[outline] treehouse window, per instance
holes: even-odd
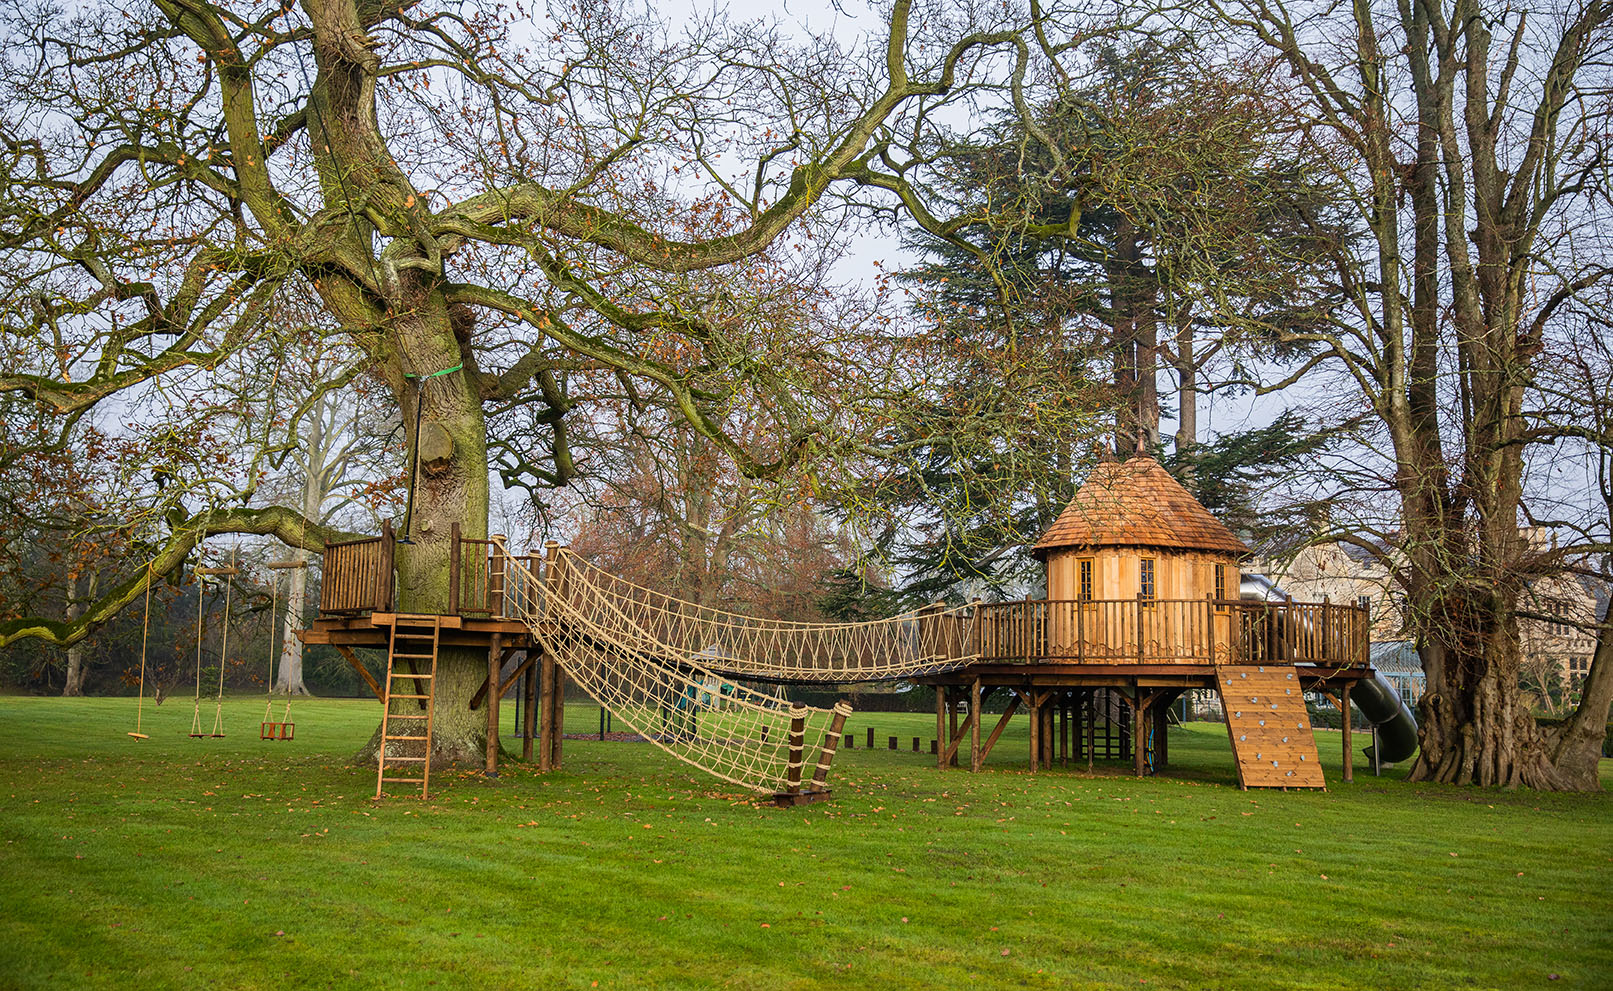
[[[1227,595],[1226,566],[1217,562],[1214,566],[1214,596],[1217,601],[1217,609],[1223,610],[1227,608],[1225,602]]]
[[[1140,595],[1143,600],[1152,603],[1156,597],[1155,574],[1155,559],[1140,559],[1139,588]]]
[[[1078,563],[1078,599],[1082,601],[1091,601],[1093,597],[1093,559],[1080,559]]]

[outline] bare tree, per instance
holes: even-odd
[[[573,369],[610,370],[659,395],[748,477],[775,476],[854,443],[835,401],[816,388],[832,341],[726,319],[752,259],[770,246],[802,243],[856,202],[900,200],[906,147],[921,146],[950,106],[983,99],[1025,106],[1027,86],[1057,75],[1087,25],[1079,10],[1031,23],[1017,11],[896,1],[880,29],[854,48],[771,25],[700,14],[674,25],[608,5],[556,6],[529,31],[497,3],[203,3],[175,0],[60,8],[8,0],[4,9],[2,265],[16,277],[4,311],[9,341],[26,354],[57,356],[46,370],[0,373],[0,392],[19,393],[66,417],[131,390],[152,389],[270,345],[277,329],[263,317],[289,285],[305,282],[388,391],[422,463],[408,545],[399,548],[397,607],[417,612],[446,608],[450,524],[483,537],[489,508],[490,426],[519,415],[547,434],[546,461],[499,464],[501,470],[563,485],[574,472],[568,420],[578,417],[561,381]],[[333,534],[300,512],[212,503],[171,520],[152,556],[165,574],[203,534],[227,530],[267,533],[317,552]],[[473,760],[483,752],[484,723],[463,704],[481,681],[482,658],[450,650],[439,667],[438,757]],[[16,629],[66,644],[139,595],[137,578],[120,583],[66,627],[26,623]],[[739,404],[756,409],[768,444],[756,451],[726,429],[724,413]]]
[[[1391,546],[1429,686],[1419,705],[1422,748],[1411,776],[1419,780],[1549,788],[1598,788],[1592,738],[1599,740],[1608,710],[1606,693],[1590,692],[1562,731],[1537,729],[1520,686],[1519,594],[1528,583],[1562,562],[1533,553],[1520,534],[1526,465],[1550,437],[1531,430],[1530,409],[1552,336],[1577,332],[1563,321],[1573,303],[1608,277],[1606,246],[1597,234],[1609,192],[1609,6],[1599,0],[1578,0],[1544,12],[1467,0],[1409,0],[1392,6],[1358,2],[1349,8],[1280,0],[1220,0],[1215,7],[1231,38],[1282,58],[1293,80],[1294,112],[1285,120],[1325,153],[1353,194],[1353,212],[1366,238],[1338,245],[1332,271],[1348,302],[1331,326],[1289,336],[1320,350],[1276,387],[1299,381],[1355,399],[1376,429],[1364,438],[1388,463],[1379,478],[1397,501]]]

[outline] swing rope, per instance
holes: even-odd
[[[195,694],[193,708],[193,721],[190,734],[192,738],[202,737],[200,722],[200,690],[203,635],[203,600],[205,576],[197,570],[198,598],[196,640],[196,655]]]
[[[145,611],[143,624],[140,669],[137,708],[137,723],[135,731],[127,733],[131,737],[142,740],[150,738],[142,731],[144,680],[145,681],[147,657],[147,646],[149,634],[150,606],[152,576],[152,562],[148,561],[146,570]]]
[[[266,727],[271,720],[274,685],[275,635],[278,599],[278,576],[271,570],[271,594],[270,631],[268,649],[267,696],[265,714],[262,721]]]
[[[215,708],[215,718],[211,735],[214,738],[223,738],[222,702],[227,654],[227,645],[233,584],[227,575],[225,584],[226,588],[226,595],[223,628],[221,634],[221,642],[218,685]],[[233,576],[236,570],[236,549],[232,549],[229,575]]]

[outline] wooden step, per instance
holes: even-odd
[[[383,777],[379,780],[383,783],[425,783],[426,779],[422,778],[403,778]]]
[[[422,700],[429,699],[431,696],[424,694],[411,694],[389,693],[388,698],[393,699],[415,699]],[[393,714],[390,718],[398,718],[397,714]]]
[[[388,765],[407,762],[412,763],[418,763],[426,761],[429,758],[423,757],[411,757],[389,756],[386,759]]]
[[[382,738],[388,741],[423,741],[427,738],[425,736],[407,735],[400,736],[394,735],[387,735]]]
[[[435,677],[431,674],[422,673],[392,672],[389,677],[395,679],[408,679],[431,680]]]

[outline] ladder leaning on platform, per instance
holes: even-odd
[[[434,710],[434,691],[440,638],[441,616],[399,614],[395,617],[389,642],[386,676],[383,685],[383,719],[378,750],[377,798],[382,797],[386,783],[420,784],[420,797],[428,798],[431,746]],[[393,712],[393,699],[415,701],[420,712]],[[419,772],[405,776],[388,776],[388,771],[402,772],[416,766]],[[399,671],[397,662],[401,659],[413,671]],[[430,670],[422,673],[419,669],[428,661]],[[403,692],[396,689],[399,682],[405,683]],[[394,720],[403,725],[394,727]]]

